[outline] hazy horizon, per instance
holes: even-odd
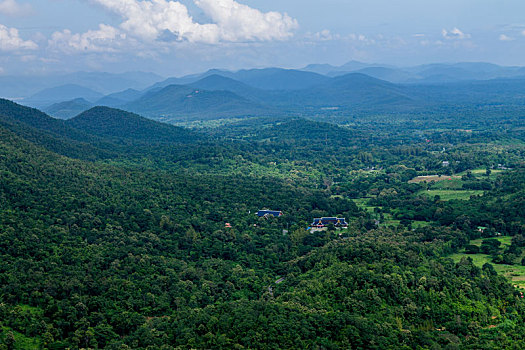
[[[0,0],[0,75],[41,74],[52,72],[105,71],[115,73],[131,71],[148,71],[164,76],[180,76],[216,68],[232,70],[269,67],[300,68],[312,63],[340,65],[353,60],[401,67],[446,62],[486,62],[507,66],[519,66],[524,52],[525,23],[520,16],[525,4],[515,0],[496,2],[466,0],[459,3],[448,0],[425,4],[415,0],[405,0],[393,3],[385,0],[353,1],[332,0],[307,4],[298,0],[276,1],[248,0],[239,1],[227,0],[74,0],[70,1]]]

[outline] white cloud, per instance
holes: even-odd
[[[9,51],[30,50],[34,50],[38,48],[38,45],[34,42],[30,40],[26,41],[20,38],[18,30],[15,28],[9,28],[5,26],[0,24],[0,51]]]
[[[504,34],[502,34],[499,36],[499,40],[502,41],[512,41],[515,39],[511,37]]]
[[[32,7],[28,4],[20,4],[18,3],[14,0],[0,0],[0,14],[2,14],[12,16],[22,16],[30,14],[32,11]]]
[[[356,34],[352,33],[345,38],[352,41],[356,41],[360,43],[367,44],[376,44],[377,40],[373,38],[365,36],[366,35],[360,34]],[[380,34],[375,37],[380,41],[384,39],[384,37]]]
[[[332,34],[330,30],[326,29],[321,31],[313,34],[312,33],[308,33],[304,36],[308,39],[314,40],[317,41],[328,41],[340,39],[340,35],[336,34]]]
[[[442,35],[445,39],[450,40],[462,40],[471,38],[471,35],[463,32],[459,29],[456,27],[449,31],[445,29],[442,30]]]
[[[258,10],[239,3],[233,0],[195,0],[195,4],[203,10],[205,14],[209,16],[218,27],[221,40],[234,42],[239,41],[250,41],[257,40],[266,41],[287,39],[293,36],[292,31],[299,26],[297,21],[286,14],[282,14],[278,12],[270,12],[264,13]]]
[[[115,52],[122,41],[126,39],[126,35],[120,32],[120,30],[108,25],[100,24],[98,30],[91,30],[82,34],[73,34],[70,30],[66,29],[60,32],[53,33],[51,38],[49,41],[49,47],[53,49],[58,49],[65,52]]]
[[[285,40],[293,35],[293,30],[298,26],[297,21],[287,15],[276,12],[269,12],[265,13],[232,0],[193,0],[213,22],[204,24],[195,22],[189,13],[187,7],[178,1],[160,0],[92,0],[112,12],[122,17],[123,21],[119,27],[127,33],[144,41],[167,40],[163,39],[206,43],[256,41]]]

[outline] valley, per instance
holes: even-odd
[[[520,344],[518,325],[525,316],[525,307],[514,285],[522,286],[525,275],[521,266],[525,190],[523,119],[487,107],[483,113],[451,120],[445,129],[433,109],[401,124],[406,115],[371,113],[351,120],[341,112],[302,116],[282,114],[182,123],[190,129],[159,122],[118,109],[97,106],[66,120],[54,119],[39,111],[1,99],[0,104],[0,256],[2,342],[12,341],[16,348],[163,348],[266,348],[278,343],[286,348],[307,348],[312,346],[369,348],[416,347],[423,342],[451,346],[487,348],[497,343]],[[333,226],[312,232],[305,230],[314,218],[345,217],[349,229],[340,230]],[[466,254],[464,249],[493,238],[504,243],[491,253]],[[258,209],[282,210],[282,217],[257,218]],[[484,127],[484,122],[497,119],[499,127]]]

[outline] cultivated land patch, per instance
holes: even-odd
[[[418,176],[408,181],[410,183],[416,183],[427,182],[429,183],[433,181],[435,182],[442,181],[450,181],[456,179],[461,179],[461,177],[459,176],[448,176],[440,175],[442,176],[436,175],[429,175],[427,176]]]
[[[482,254],[466,254],[463,248],[459,253],[450,255],[454,262],[458,262],[463,258],[470,257],[475,265],[481,268],[486,263],[492,264],[495,270],[500,274],[512,281],[515,286],[525,289],[525,267],[518,264],[514,265],[498,264],[492,263],[492,255]],[[511,244],[512,237],[506,236],[496,238],[502,243],[502,248],[510,246]],[[480,246],[483,240],[488,238],[481,238],[483,239],[471,240],[469,244]],[[518,259],[520,262],[523,256]]]
[[[484,191],[478,190],[427,190],[425,191],[421,191],[420,194],[425,195],[432,197],[439,196],[441,200],[445,201],[454,200],[469,200],[471,196],[478,195],[483,195]]]

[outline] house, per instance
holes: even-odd
[[[332,224],[336,227],[348,227],[348,223],[347,223],[345,218],[329,217],[325,217],[323,218],[314,218],[313,224],[309,225],[313,228],[322,228],[326,227],[331,224]]]
[[[448,161],[443,161],[442,164],[443,167],[447,167],[450,166],[450,162]]]
[[[257,212],[257,216],[259,217],[263,217],[267,218],[270,217],[279,217],[283,215],[282,211],[269,210],[263,209],[265,210],[260,210]]]

